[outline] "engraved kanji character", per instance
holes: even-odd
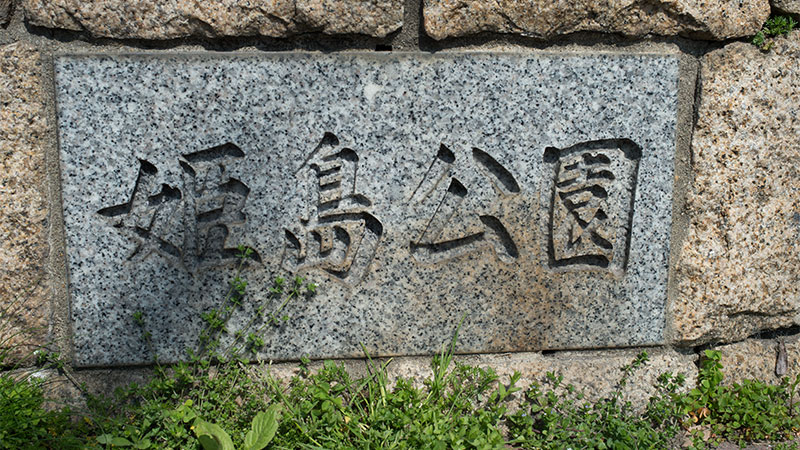
[[[419,236],[410,242],[411,256],[418,262],[432,264],[490,247],[501,261],[509,263],[518,257],[517,247],[498,213],[498,204],[520,193],[520,188],[512,174],[487,153],[477,148],[472,148],[472,163],[468,168],[460,170],[456,168],[456,154],[443,143],[412,196],[411,201],[430,214]],[[463,184],[462,179],[468,180],[469,188]]]
[[[353,287],[363,279],[377,250],[383,231],[383,224],[370,213],[371,201],[357,190],[359,159],[358,155],[353,149],[340,147],[338,137],[326,132],[320,143],[296,172],[296,178],[306,181],[310,196],[307,209],[300,219],[300,223],[285,231],[287,243],[283,266],[293,272],[312,269],[322,269],[347,286]]]
[[[180,258],[181,250],[171,242],[170,235],[176,220],[180,220],[182,212],[180,202],[182,195],[179,189],[165,184],[159,185],[157,181],[157,168],[145,160],[140,160],[140,167],[133,192],[128,202],[118,205],[101,209],[98,213],[111,219],[113,226],[123,231],[136,242],[134,250],[129,256],[127,260],[138,261],[143,260],[155,252],[168,257],[175,257]]]
[[[155,253],[174,260],[192,273],[201,268],[223,264],[235,260],[236,249],[226,247],[226,240],[229,233],[229,227],[244,224],[245,218],[243,210],[249,190],[242,182],[229,176],[226,165],[236,159],[244,156],[243,151],[231,143],[185,155],[178,161],[182,170],[181,187],[157,183],[157,167],[146,161],[140,159],[140,169],[130,200],[123,204],[102,209],[98,213],[109,218],[115,227],[125,231],[137,244],[128,260],[140,261]],[[260,261],[258,255],[254,253],[253,258]]]
[[[585,266],[621,271],[625,267],[637,171],[642,150],[632,142],[624,139],[595,141],[580,144],[564,149],[548,148],[545,154],[545,161],[553,166],[554,173],[549,222],[549,258],[551,267]]]
[[[244,156],[244,152],[232,143],[185,155],[180,163],[183,173],[183,186],[187,231],[184,235],[184,264],[195,267],[202,266],[218,265],[236,260],[237,249],[231,247],[226,248],[226,241],[229,234],[229,227],[244,224],[245,220],[244,208],[250,189],[239,180],[230,177],[226,165]]]

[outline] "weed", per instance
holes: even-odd
[[[258,413],[269,409],[269,393],[267,387],[250,376],[247,365],[240,361],[231,361],[215,366],[205,361],[194,365],[179,364],[170,369],[161,368],[157,370],[157,375],[145,386],[132,385],[124,389],[118,389],[113,398],[91,397],[89,405],[96,418],[97,444],[123,446],[123,444],[138,448],[198,448],[197,425],[200,421],[215,425],[204,430],[230,430],[229,438],[237,448],[244,447],[246,431],[251,426]]]
[[[452,342],[432,362],[433,376],[420,387],[405,379],[398,379],[394,386],[390,386],[386,370],[388,363],[378,364],[367,356],[369,377],[353,380],[343,366],[328,362],[315,374],[307,367],[285,387],[276,381],[269,373],[257,375],[242,361],[231,359],[212,366],[206,359],[196,364],[204,368],[200,371],[186,364],[179,364],[171,370],[163,370],[145,387],[132,386],[118,392],[113,400],[93,399],[93,411],[105,421],[97,423],[96,445],[147,448],[260,448],[267,443],[277,448],[501,448],[505,442],[501,427],[506,414],[506,404],[515,392],[519,373],[512,376],[508,384],[497,383],[498,377],[492,370],[466,366],[453,362],[456,334]]]
[[[222,336],[229,336],[228,323],[234,313],[244,305],[247,283],[241,276],[253,251],[249,247],[239,246],[239,262],[222,303],[201,314],[205,326],[200,335],[200,345],[197,351],[189,352],[190,362],[177,364],[171,367],[162,367],[154,354],[157,375],[145,386],[132,385],[126,389],[117,390],[113,399],[91,397],[89,403],[96,421],[95,443],[106,446],[123,446],[139,448],[196,448],[201,445],[206,449],[214,448],[227,449],[232,447],[254,449],[269,442],[265,437],[278,420],[276,405],[269,403],[272,396],[266,384],[257,382],[249,372],[249,363],[236,345],[242,343],[248,352],[254,354],[266,344],[261,336],[265,325],[276,324],[274,318],[292,299],[313,294],[317,286],[301,277],[295,277],[288,287],[283,278],[277,278],[266,302],[281,301],[275,310],[267,316],[264,305],[258,308],[260,318],[271,317],[257,329],[251,331],[257,323],[257,316],[231,337],[228,345],[221,345]],[[146,318],[142,312],[136,312],[132,317],[134,324],[142,328],[143,338],[151,350],[150,334],[146,329]]]
[[[755,440],[786,440],[794,437],[794,430],[800,428],[800,417],[794,414],[794,398],[800,379],[800,374],[793,382],[784,377],[779,385],[771,385],[757,380],[748,380],[728,386],[722,385],[723,375],[720,361],[721,357],[719,351],[706,350],[699,374],[697,387],[684,396],[677,399],[676,403],[682,406],[691,430],[694,435],[696,445],[702,446],[705,442],[716,443],[722,440],[730,440],[741,444]]]
[[[450,346],[432,361],[433,376],[424,383],[423,388],[418,388],[409,380],[399,378],[393,387],[389,385],[386,370],[387,363],[378,365],[367,355],[370,375],[362,380],[352,380],[343,366],[326,361],[321,370],[315,374],[307,373],[292,380],[287,391],[283,391],[274,379],[267,379],[274,395],[286,410],[275,438],[275,446],[279,448],[317,447],[330,448],[503,448],[505,441],[500,426],[505,416],[507,399],[518,389],[514,386],[520,374],[513,375],[508,386],[497,383],[498,378],[494,371],[453,363],[454,339]]]
[[[37,331],[36,327],[22,328],[14,325],[15,318],[24,308],[24,300],[27,295],[31,293],[32,289],[31,287],[26,294],[14,298],[7,302],[4,301],[0,303],[0,369],[12,369],[16,368],[30,360],[40,348],[35,346],[27,345],[24,343],[26,334]]]
[[[206,326],[200,334],[200,347],[198,351],[189,354],[195,361],[207,357],[211,359],[224,359],[226,354],[231,351],[230,346],[225,352],[219,353],[221,335],[227,332],[226,326],[236,309],[242,306],[243,299],[245,295],[247,284],[241,277],[243,270],[246,266],[250,256],[254,253],[251,248],[239,245],[237,255],[239,260],[232,280],[229,284],[228,290],[220,306],[212,308],[200,315]]]
[[[258,413],[253,420],[250,429],[246,434],[242,449],[245,450],[261,450],[267,446],[274,437],[278,427],[278,422],[280,414],[280,408],[278,404],[274,404],[269,407],[267,411]],[[202,420],[198,417],[194,421],[192,428],[204,450],[234,450],[235,448],[229,434],[223,429],[217,425]]]
[[[23,362],[31,362],[41,369],[47,368],[62,371],[65,367],[60,355],[42,348],[27,352],[27,346],[21,345],[17,339],[28,330],[14,329],[11,325],[12,308],[18,307],[19,299],[15,299],[0,308],[0,449],[60,449],[81,448],[86,431],[82,424],[72,424],[72,411],[68,408],[45,410],[44,381],[36,369],[16,370]],[[10,363],[12,355],[16,362]],[[3,368],[10,369],[2,373]]]
[[[276,277],[263,304],[255,308],[255,312],[244,326],[235,332],[225,348],[221,349],[222,337],[230,334],[227,325],[236,310],[242,307],[248,284],[241,276],[253,251],[250,247],[238,246],[239,262],[227,293],[221,305],[204,312],[201,316],[206,326],[200,335],[200,347],[198,351],[189,353],[194,362],[207,358],[213,361],[223,361],[242,357],[242,350],[251,355],[257,354],[265,345],[262,335],[270,325],[277,326],[289,320],[289,316],[282,313],[288,303],[300,297],[310,297],[316,293],[316,285],[299,276],[295,276],[288,285],[283,277]],[[272,311],[267,311],[267,304],[279,302],[278,306]]]
[[[41,380],[28,377],[16,379],[0,373],[0,448],[160,448],[217,450],[279,448],[372,448],[489,449],[510,446],[517,448],[668,448],[680,431],[690,433],[694,448],[705,448],[727,439],[741,444],[755,440],[790,440],[800,427],[795,398],[800,380],[784,378],[778,386],[752,380],[725,386],[719,352],[705,351],[695,389],[684,392],[685,376],[666,373],[657,378],[656,391],[643,412],[636,411],[624,395],[635,373],[650,361],[645,351],[621,368],[620,378],[610,394],[596,401],[589,401],[560,375],[549,372],[543,384],[532,383],[519,409],[511,414],[508,406],[518,392],[519,372],[502,381],[493,369],[468,366],[455,361],[455,349],[463,316],[449,343],[431,360],[431,376],[420,385],[402,377],[391,383],[386,370],[391,361],[374,361],[365,350],[368,376],[354,380],[343,365],[327,361],[314,373],[307,358],[301,358],[299,374],[286,385],[279,383],[264,365],[252,367],[237,348],[239,344],[252,355],[265,346],[262,330],[289,320],[283,310],[292,299],[313,294],[317,287],[299,276],[289,280],[276,278],[265,304],[278,304],[270,313],[264,305],[255,309],[259,314],[221,346],[231,314],[246,306],[247,284],[240,276],[249,252],[240,247],[241,260],[223,303],[204,312],[205,328],[200,348],[189,362],[163,367],[154,355],[156,374],[144,387],[134,384],[116,391],[113,397],[88,397],[89,414],[79,415],[68,409],[45,411]],[[41,349],[36,354],[38,364],[68,374],[68,369],[58,354]],[[137,311],[131,318],[150,347],[146,315]],[[788,443],[775,448],[797,448]]]
[[[563,376],[547,373],[547,388],[535,382],[527,393],[527,406],[509,417],[509,428],[511,435],[516,437],[511,442],[524,448],[635,448],[665,448],[678,431],[677,420],[681,413],[670,406],[674,400],[668,394],[677,391],[679,383],[668,384],[666,378],[661,381],[661,390],[650,402],[651,406],[644,415],[635,413],[630,402],[623,400],[623,390],[627,385],[632,374],[649,360],[647,353],[642,351],[632,363],[621,368],[623,373],[612,394],[595,402],[585,401],[583,394],[578,392],[573,385],[563,385]]]
[[[782,35],[786,35],[794,29],[797,23],[792,17],[786,16],[772,16],[767,20],[762,29],[753,37],[751,42],[761,50],[766,52],[770,50],[774,44],[774,38]]]
[[[9,374],[0,374],[0,448],[17,449],[39,448],[48,449],[57,449],[80,448],[83,441],[82,437],[85,432],[80,425],[76,426],[71,422],[71,411],[67,408],[56,411],[46,411],[43,407],[45,400],[42,389],[43,380],[33,377],[25,377],[17,380]]]

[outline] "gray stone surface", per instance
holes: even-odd
[[[249,295],[227,324],[230,333],[242,328],[260,305],[271,312],[279,303],[267,293],[274,276],[299,272],[320,285],[317,296],[293,298],[284,310],[290,321],[259,329],[266,344],[260,356],[277,359],[362,356],[361,342],[372,355],[422,354],[439,350],[464,316],[457,351],[476,352],[641,345],[663,343],[677,108],[678,60],[675,55],[564,54],[538,55],[345,55],[278,54],[255,57],[176,56],[157,58],[131,56],[61,57],[55,62],[65,218],[77,363],[83,366],[146,362],[151,358],[131,315],[142,310],[155,350],[163,361],[179,359],[197,342],[203,312],[222,303],[236,261],[232,251],[239,243],[256,249],[258,260],[244,269]]]

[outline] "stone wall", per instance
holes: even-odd
[[[0,342],[15,342],[14,361],[26,366],[28,350],[46,344],[72,359],[70,308],[66,264],[53,71],[54,58],[61,55],[130,53],[161,56],[178,52],[234,52],[251,55],[269,51],[353,52],[594,52],[607,50],[643,54],[666,51],[681,54],[683,69],[679,106],[685,119],[680,123],[667,318],[667,345],[649,350],[656,361],[639,386],[648,386],[658,371],[667,370],[695,374],[698,348],[720,348],[727,373],[773,379],[777,341],[786,340],[789,376],[798,373],[797,328],[800,322],[800,125],[796,113],[800,108],[800,32],[776,39],[770,51],[763,52],[748,42],[773,11],[800,13],[798,2],[789,0],[699,1],[500,0],[496,2],[440,0],[289,0],[262,2],[239,0],[188,1],[50,0],[0,0],[0,283]],[[604,392],[618,376],[618,369],[640,349],[468,356],[466,362],[499,366],[502,374],[517,368],[527,382],[554,368],[591,392]],[[395,375],[423,375],[429,366],[428,357],[404,357],[389,367]],[[118,380],[120,371],[87,369],[76,372],[77,378],[92,380]]]

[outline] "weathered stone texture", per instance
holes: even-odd
[[[257,58],[171,57],[64,57],[55,61],[67,251],[69,262],[76,364],[86,366],[145,363],[151,359],[130,311],[143,310],[154,349],[163,361],[183,359],[200,334],[202,314],[224,298],[237,244],[250,246],[260,258],[243,274],[254,297],[235,311],[228,328],[232,333],[258,319],[257,303],[270,310],[279,304],[260,295],[269,291],[277,272],[307,276],[320,287],[313,298],[287,303],[281,313],[292,319],[285,327],[257,327],[266,342],[259,357],[273,359],[361,357],[363,344],[373,356],[430,354],[450,338],[459,316],[465,316],[456,351],[466,353],[654,345],[664,343],[679,59],[671,55],[333,55],[281,54]],[[600,193],[569,177],[590,177],[602,166]],[[586,230],[572,218],[586,213]],[[573,217],[571,196],[582,199]],[[109,267],[115,267],[114,277],[100,275]],[[220,176],[204,175],[210,166]]]
[[[800,14],[800,0],[772,0],[772,5],[777,11],[793,14]]]
[[[759,330],[797,324],[800,307],[800,149],[797,138],[800,133],[800,119],[796,113],[800,107],[800,36],[794,33],[789,39],[778,39],[771,52],[763,53],[749,43],[733,43],[706,56],[702,62],[702,88],[697,122],[693,140],[693,165],[695,180],[687,201],[690,223],[678,267],[678,293],[673,307],[675,340],[682,343],[728,342],[744,338]]]
[[[42,140],[46,131],[46,123],[44,119],[40,76],[41,66],[39,52],[26,44],[12,44],[0,47],[0,347],[11,345],[17,350],[13,353],[18,358],[30,350],[30,345],[42,344],[46,331],[49,311],[48,292],[43,279],[45,275],[45,260],[48,253],[47,230],[48,209],[44,189],[44,160]]]
[[[719,346],[714,349],[720,351],[724,375],[723,384],[741,383],[745,379],[755,379],[771,383],[778,383],[781,377],[775,373],[778,350],[778,340],[756,339],[751,339],[736,343]],[[800,372],[800,344],[796,336],[785,339],[787,370],[784,376],[794,379]]]
[[[328,34],[359,33],[382,38],[402,26],[403,6],[402,0],[279,0],[261,1],[239,0],[216,0],[201,2],[185,0],[148,0],[132,2],[125,0],[24,0],[22,4],[26,19],[34,25],[78,31],[87,30],[92,36],[116,38],[167,39],[192,36],[213,37],[260,35],[274,37],[281,37],[303,32],[320,32]]]
[[[611,32],[632,36],[641,36],[649,34],[666,35],[681,35],[719,40],[755,34],[770,15],[770,6],[768,0],[744,0],[740,1],[716,0],[701,2],[697,0],[516,0],[425,0],[423,13],[426,32],[435,39],[468,35],[486,31],[517,34],[545,38],[581,31]]]
[[[12,4],[11,0],[0,0],[0,25],[3,25],[7,23],[10,17],[12,8]]]

